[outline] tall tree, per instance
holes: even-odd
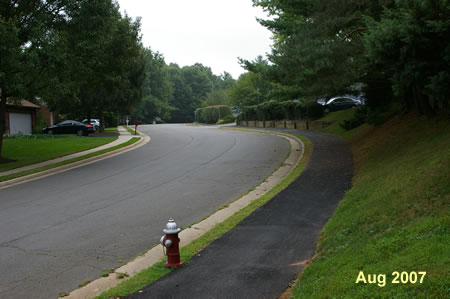
[[[356,83],[364,83],[370,108],[383,108],[393,101],[400,101],[407,108],[414,107],[420,113],[433,114],[440,110],[448,110],[449,87],[446,83],[449,78],[449,51],[448,40],[450,24],[447,17],[450,12],[449,0],[432,1],[405,0],[254,0],[254,5],[262,7],[272,18],[259,22],[274,33],[275,42],[269,58],[273,64],[267,77],[285,85],[298,87],[303,95],[315,97],[335,95],[346,91]]]
[[[216,89],[211,92],[210,92],[205,100],[202,104],[202,107],[206,107],[216,105],[229,105],[229,99],[227,90],[223,89]]]
[[[182,68],[175,64],[171,64],[169,67],[169,75],[173,88],[173,95],[169,104],[174,107],[171,118],[171,122],[194,122],[194,113],[195,109],[199,108],[206,99],[208,94],[212,91],[213,84],[209,74],[210,69],[198,64],[191,66],[186,66]]]
[[[373,71],[383,74],[384,79],[391,82],[393,92],[407,108],[412,108],[423,114],[432,115],[442,111],[448,111],[450,94],[450,45],[448,41],[450,34],[450,1],[414,0],[397,0],[389,9],[385,8],[380,18],[367,17],[366,22],[369,27],[364,39],[367,58]]]
[[[364,64],[362,35],[367,29],[363,19],[363,15],[373,15],[380,5],[376,1],[366,0],[357,1],[353,0],[335,1],[323,0],[269,1],[254,0],[254,4],[262,7],[271,15],[276,17],[269,20],[260,20],[261,24],[271,30],[274,34],[275,42],[272,53],[269,57],[274,66],[272,75],[277,81],[287,85],[296,85],[300,87],[304,95],[319,96],[334,94],[341,92],[361,78],[365,71]]]
[[[67,58],[65,62],[66,69],[70,72],[68,77],[63,71],[59,73],[59,78],[68,88],[69,94],[64,90],[57,94],[58,98],[53,97],[52,105],[60,111],[75,113],[80,117],[90,118],[94,114],[101,119],[101,130],[103,130],[104,123],[103,118],[105,112],[126,112],[141,99],[141,87],[144,75],[142,47],[140,41],[140,19],[133,21],[127,16],[121,16],[117,3],[110,0],[99,0],[95,1],[81,0],[79,5],[69,6],[68,13],[70,19],[60,36],[58,50],[66,54]]]
[[[270,95],[273,88],[273,84],[265,78],[261,73],[256,73],[251,71],[242,75],[241,75],[237,82],[228,90],[230,104],[239,111],[245,106],[255,105],[270,100]]]
[[[67,20],[66,8],[69,3],[76,5],[77,0],[13,1],[1,0],[0,5],[0,95],[0,160],[2,156],[3,138],[6,123],[5,116],[7,99],[11,100],[23,97],[33,100],[37,96],[41,94],[43,89],[50,86],[50,80],[53,76],[53,66],[54,58],[52,50],[55,33],[61,24]],[[53,84],[52,88],[59,88]]]
[[[173,108],[168,104],[173,91],[169,78],[168,66],[166,64],[162,55],[158,52],[154,52],[150,49],[144,49],[145,56],[145,80],[143,84],[143,95],[141,102],[133,114],[133,118],[142,120],[148,123],[153,122],[157,117],[167,121],[170,117],[170,113]]]
[[[231,74],[227,72],[225,72],[219,76],[215,76],[216,78],[214,81],[214,89],[220,89],[224,90],[228,89],[232,87],[236,81],[237,80],[234,80]]]
[[[169,104],[174,108],[171,114],[170,122],[189,122],[190,120],[191,109],[194,109],[191,107],[192,97],[192,90],[185,82],[181,72],[181,68],[176,64],[171,63],[168,68],[169,77],[173,92],[171,96]]]

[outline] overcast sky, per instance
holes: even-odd
[[[253,7],[252,0],[118,0],[122,12],[126,11],[133,19],[138,16],[142,17],[142,25],[143,45],[161,53],[165,58],[166,63],[177,63],[180,67],[198,62],[210,67],[217,76],[227,70],[236,80],[244,71],[237,62],[238,57],[252,60],[259,55],[264,55],[270,51],[271,39],[271,33],[256,21],[256,17],[266,18],[266,14],[259,8]]]

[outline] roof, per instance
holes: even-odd
[[[8,99],[7,104],[9,106],[24,107],[29,108],[40,109],[40,106],[34,104],[24,99],[21,99],[19,104],[16,102]]]

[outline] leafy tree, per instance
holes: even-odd
[[[301,88],[304,96],[323,96],[342,92],[349,86],[359,81],[365,71],[364,64],[362,35],[366,28],[363,18],[364,15],[373,15],[378,7],[377,1],[366,0],[358,1],[354,0],[334,1],[325,0],[267,1],[254,0],[254,4],[263,8],[271,15],[277,17],[270,20],[260,20],[260,23],[274,33],[275,42],[272,53],[269,58],[274,65],[271,76],[275,80],[286,85],[293,85]]]
[[[248,72],[241,75],[237,82],[229,89],[229,100],[231,105],[235,108],[240,111],[244,106],[249,106],[259,104],[266,101],[270,100],[270,94],[273,88],[272,83],[267,80],[261,73]]]
[[[186,66],[182,68],[175,64],[171,64],[169,67],[169,75],[173,90],[173,94],[169,104],[175,108],[172,114],[170,122],[194,122],[194,113],[197,108],[201,107],[202,103],[206,100],[207,96],[212,89],[213,85],[209,75],[209,68],[206,68],[200,64],[198,64],[191,66]]]
[[[205,100],[209,92],[211,92],[213,88],[213,83],[211,77],[210,69],[204,67],[200,64],[196,64],[193,66],[187,66],[182,68],[182,73],[184,80],[190,87],[192,91],[193,99],[197,105]]]
[[[350,87],[356,83],[363,83],[368,98],[370,111],[382,110],[399,100],[408,109],[413,107],[420,113],[431,115],[443,110],[448,111],[449,88],[447,83],[449,78],[449,47],[447,42],[449,34],[449,23],[448,18],[450,7],[448,0],[433,1],[407,0],[273,0],[254,0],[254,5],[262,7],[272,18],[265,20],[259,20],[261,24],[273,32],[275,41],[269,59],[272,64],[266,73],[253,69],[257,63],[244,62],[248,69],[263,74],[268,79],[278,83],[292,91],[299,90],[298,96],[317,97],[328,96],[348,92]]]
[[[95,113],[101,120],[101,131],[104,126],[103,118],[105,112],[119,113],[129,111],[141,98],[140,90],[143,79],[143,61],[142,48],[140,42],[140,20],[132,21],[128,16],[122,17],[119,11],[118,4],[109,0],[100,0],[94,1],[82,0],[78,6],[69,6],[68,13],[70,20],[61,35],[60,44],[60,49],[69,55],[65,66],[71,71],[69,77],[61,76],[65,73],[60,73],[60,80],[71,87],[69,94],[60,93],[59,99],[53,98],[52,105],[62,112],[70,112],[78,116],[85,115],[88,119]]]
[[[143,84],[143,96],[142,100],[132,118],[140,119],[150,124],[156,117],[166,120],[170,119],[170,113],[173,108],[169,105],[169,101],[173,92],[171,83],[169,77],[168,67],[165,62],[163,57],[160,53],[151,51],[151,49],[144,49],[145,57],[145,80]]]
[[[225,90],[230,88],[234,85],[235,81],[230,73],[226,72],[223,73],[218,76],[212,74],[211,80],[213,81],[213,90],[217,90],[220,89]]]
[[[53,78],[55,57],[52,51],[55,34],[58,30],[60,25],[67,19],[66,9],[69,2],[75,6],[79,1],[53,0],[44,1],[0,1],[0,92],[1,96],[0,107],[0,160],[2,156],[3,136],[5,132],[5,119],[6,103],[8,99],[12,100],[24,97],[33,100],[47,88],[59,89],[59,86],[52,84],[51,78]]]
[[[260,75],[260,81],[262,82],[266,81],[264,85],[265,85],[265,92],[267,92],[267,99],[270,100],[285,101],[288,99],[299,99],[302,94],[302,89],[295,85],[287,85],[280,82],[277,78],[275,74],[275,68],[266,60],[262,56],[258,56],[255,60],[251,61],[240,59],[239,60],[243,68],[249,71]]]
[[[170,80],[173,92],[169,103],[174,109],[171,114],[170,122],[190,122],[191,116],[191,110],[199,107],[193,107],[192,102],[192,91],[190,87],[186,84],[182,75],[181,68],[176,64],[169,64],[168,71]]]
[[[368,26],[368,31],[364,38],[366,52],[372,68],[383,72],[384,78],[391,82],[394,95],[401,99],[407,108],[413,108],[420,113],[430,115],[434,114],[441,110],[448,111],[448,103],[450,96],[450,47],[448,40],[450,33],[450,1],[414,0],[398,0],[391,8],[385,9],[379,20],[371,17],[365,18]]]
[[[205,107],[217,105],[227,105],[229,102],[228,94],[226,90],[224,89],[216,89],[209,93],[206,100],[202,103],[202,106]]]

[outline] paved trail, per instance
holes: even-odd
[[[319,233],[343,196],[346,190],[350,189],[353,170],[352,153],[343,140],[335,136],[307,131],[300,131],[314,144],[314,150],[307,168],[299,178],[265,205],[257,210],[233,229],[201,251],[199,256],[194,257],[189,264],[148,286],[140,293],[134,294],[128,298],[277,298],[288,288],[289,283],[296,279],[306,260],[313,256]]]

